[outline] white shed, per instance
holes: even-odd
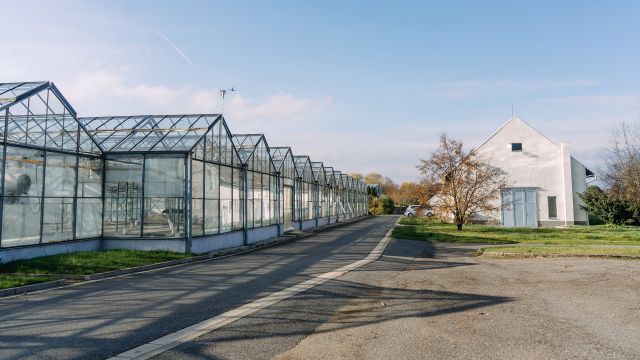
[[[588,224],[588,213],[581,207],[582,201],[577,194],[586,190],[587,178],[595,176],[592,172],[570,155],[570,144],[553,142],[518,117],[513,117],[475,149],[478,158],[500,168],[508,174],[509,187],[502,190],[500,199],[496,199],[496,205],[503,203],[501,211],[490,214],[480,215],[492,223],[499,223],[505,226],[528,226],[528,227]]]

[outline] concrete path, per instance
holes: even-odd
[[[309,279],[314,275],[331,271],[364,258],[375,248],[396,220],[396,216],[376,217],[318,234],[295,242],[242,255],[145,273],[132,275],[0,300],[0,359],[92,359],[107,358],[179,330],[239,306]],[[299,296],[319,296],[314,289]]]

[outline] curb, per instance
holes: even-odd
[[[268,239],[248,245],[220,250],[203,255],[187,258],[123,269],[88,275],[60,275],[63,277],[57,280],[0,290],[0,298],[14,295],[18,295],[79,284],[71,280],[88,281],[101,280],[131,274],[183,265],[210,260],[219,259],[238,255],[291,242],[329,230],[348,225],[370,218],[372,216],[368,215],[353,220],[334,223],[317,228],[302,231],[294,235],[284,235],[278,238]]]
[[[28,285],[0,290],[0,297],[4,297],[13,295],[17,295],[27,293],[55,288],[62,287],[71,283],[68,279],[64,279],[57,280]]]
[[[619,259],[636,260],[640,259],[640,256],[630,255],[617,255],[595,254],[590,255],[576,254],[558,254],[536,253],[501,252],[479,251],[479,255],[494,258],[602,258]]]

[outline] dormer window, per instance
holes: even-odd
[[[512,152],[521,152],[522,150],[522,143],[511,143],[511,148]]]

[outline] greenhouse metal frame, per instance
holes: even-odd
[[[366,184],[304,155],[295,155],[289,147],[270,147],[263,134],[232,134],[223,116],[219,114],[149,115],[100,117],[80,117],[52,82],[25,82],[21,83],[0,83],[0,139],[2,143],[0,179],[0,262],[64,252],[115,248],[154,249],[199,253],[245,245],[282,235],[286,231],[312,228],[367,215]]]

